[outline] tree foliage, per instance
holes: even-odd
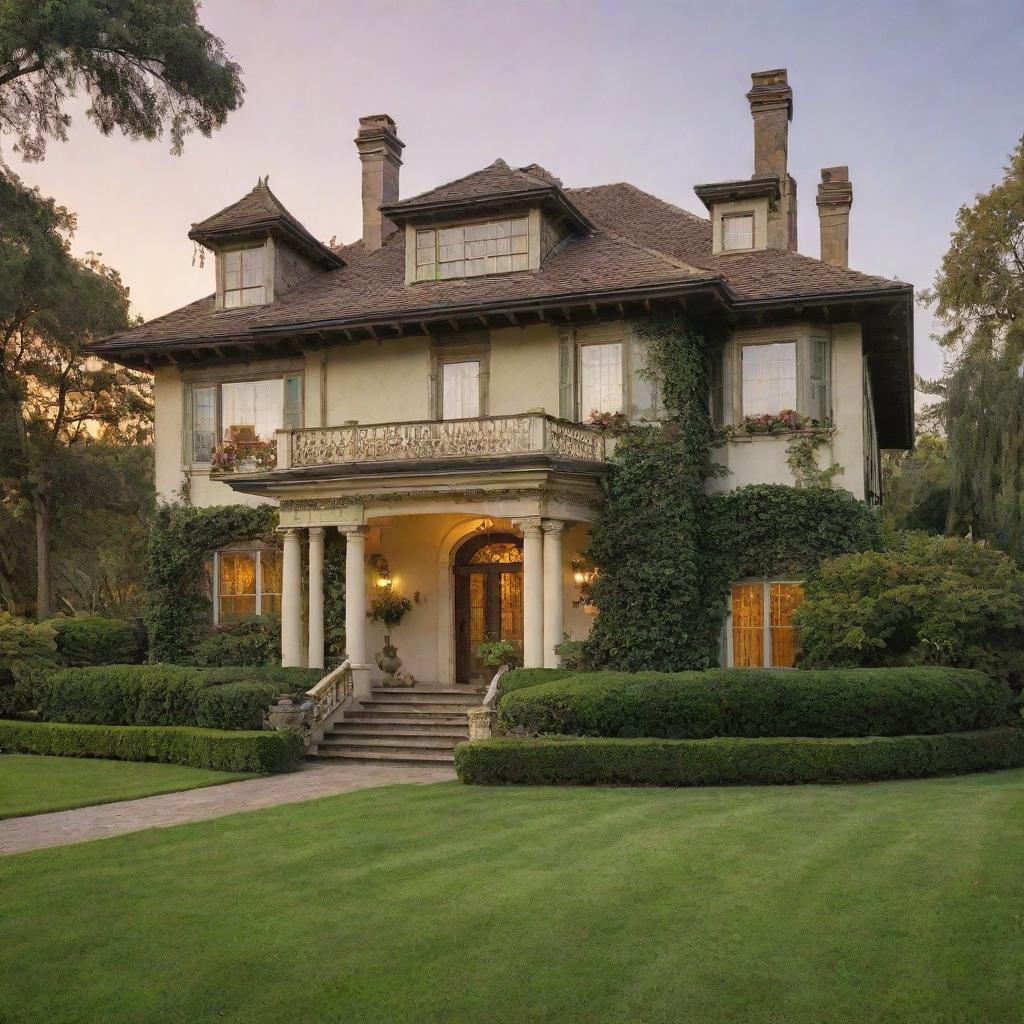
[[[938,341],[956,354],[946,378],[928,388],[941,397],[935,408],[949,440],[952,498],[949,527],[994,542],[1024,564],[1024,139],[1012,155],[1002,181],[958,212],[955,231],[932,290],[924,294],[924,301],[933,303],[945,329]]]
[[[883,479],[883,528],[888,535],[900,530],[915,530],[937,534],[945,533],[949,524],[951,497],[951,472],[948,443],[945,437],[934,433],[919,433],[913,451],[884,451],[882,457]]]
[[[118,127],[128,138],[153,140],[168,131],[173,152],[180,153],[186,135],[196,129],[206,137],[241,105],[244,91],[240,66],[228,58],[222,41],[199,24],[197,0],[1,0],[0,5],[0,132],[12,135],[24,159],[42,159],[48,140],[65,140],[71,121],[65,109],[68,100],[81,90],[91,101],[85,115],[106,135]]]
[[[802,647],[801,666],[810,668],[932,664],[977,668],[1019,687],[1024,679],[1024,575],[1004,553],[968,539],[910,532],[900,535],[886,551],[845,555],[823,563],[807,583],[805,601],[795,614]]]

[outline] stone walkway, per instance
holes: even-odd
[[[424,765],[305,764],[300,771],[150,797],[0,821],[0,853],[8,854],[93,840],[141,830],[215,818],[235,813],[318,798],[366,788],[403,783],[421,784],[455,780],[451,767]]]

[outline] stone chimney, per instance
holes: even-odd
[[[821,182],[818,186],[817,201],[820,224],[820,260],[835,266],[845,268],[849,266],[849,221],[853,198],[853,192],[847,165],[821,169]]]
[[[368,250],[376,250],[381,247],[385,238],[395,230],[395,225],[381,215],[380,207],[395,203],[399,198],[399,172],[402,161],[401,154],[404,144],[398,139],[395,121],[385,114],[360,117],[358,134],[355,140],[362,166],[363,243]]]
[[[797,250],[797,188],[795,180],[788,174],[788,126],[793,114],[793,101],[786,68],[752,73],[752,86],[747,95],[754,124],[754,177],[773,176],[778,177],[781,195],[777,213],[769,218],[767,247]]]

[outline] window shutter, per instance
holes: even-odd
[[[631,341],[632,394],[630,405],[631,419],[655,420],[659,418],[660,397],[658,388],[650,373],[648,359],[649,351],[647,342],[634,336]]]
[[[574,386],[575,382],[575,339],[573,329],[569,328],[561,331],[559,335],[559,416],[564,419],[576,419]]]
[[[831,420],[830,381],[830,346],[827,340],[812,337],[810,344],[809,375],[809,414],[813,420],[822,423]]]
[[[205,385],[192,387],[191,398],[192,438],[190,457],[190,461],[196,463],[207,463],[211,462],[212,450],[217,445],[216,385]]]
[[[302,374],[287,374],[284,378],[283,429],[293,430],[302,428],[303,418],[302,397],[303,393],[302,384]]]
[[[710,414],[714,426],[722,426],[726,423],[725,408],[725,372],[724,347],[719,347],[710,353],[709,366]]]

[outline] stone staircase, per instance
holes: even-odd
[[[318,745],[314,758],[367,763],[396,763],[453,764],[455,744],[468,738],[467,710],[480,704],[483,695],[465,688],[459,689],[421,685],[411,688],[373,688],[370,699],[358,701],[344,712],[343,718],[329,725]]]

